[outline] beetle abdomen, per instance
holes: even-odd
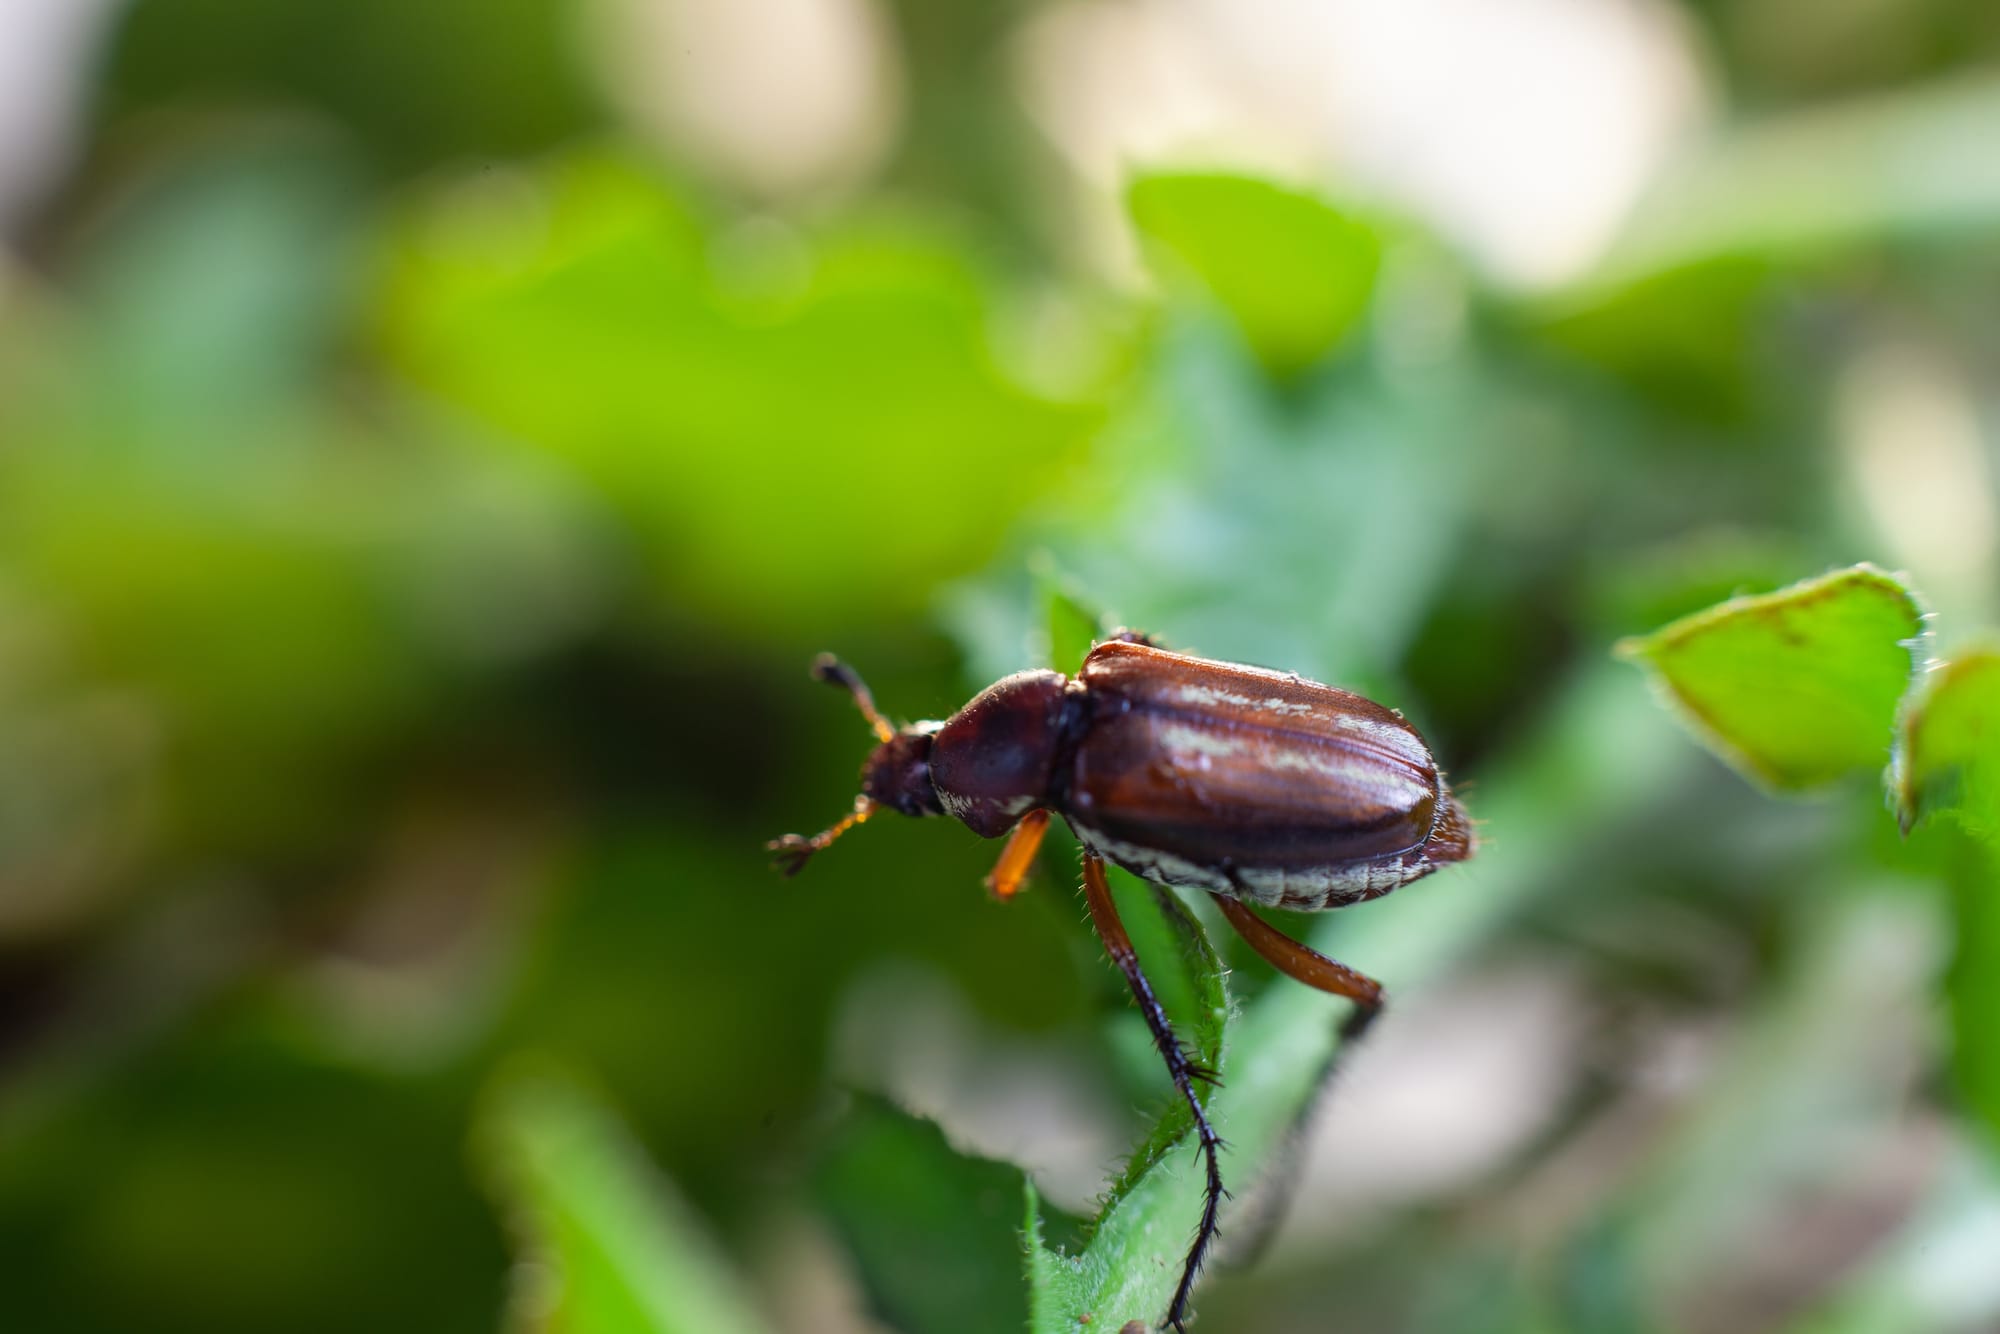
[[[1079,675],[1092,699],[1092,720],[1073,757],[1067,807],[1079,836],[1103,855],[1149,878],[1241,893],[1272,904],[1316,909],[1376,896],[1471,852],[1471,832],[1420,736],[1394,712],[1357,695],[1275,672],[1187,657],[1142,645],[1113,642],[1094,649]]]

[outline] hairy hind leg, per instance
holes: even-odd
[[[1306,1125],[1349,1052],[1351,1044],[1362,1036],[1383,1010],[1383,992],[1379,983],[1287,936],[1258,917],[1238,898],[1214,893],[1217,905],[1235,928],[1256,951],[1286,975],[1317,989],[1352,1000],[1355,1004],[1339,1025],[1337,1040],[1326,1056],[1312,1093],[1289,1126],[1278,1160],[1297,1152]],[[1253,1262],[1288,1209],[1298,1177],[1280,1167],[1270,1175],[1252,1200],[1242,1228],[1232,1234],[1234,1245],[1226,1258],[1235,1265]]]
[[[1237,897],[1210,891],[1222,913],[1252,948],[1279,970],[1310,987],[1352,1000],[1356,1008],[1342,1026],[1342,1036],[1349,1039],[1359,1037],[1379,1014],[1384,1004],[1382,987],[1377,981],[1324,955],[1270,926]]]
[[[1224,1192],[1219,1166],[1219,1139],[1193,1089],[1194,1079],[1214,1076],[1194,1065],[1174,1034],[1167,1017],[1143,971],[1113,901],[1101,858],[1086,850],[1083,861],[1085,889],[1093,923],[1110,956],[1123,973],[1175,1085],[1191,1112],[1207,1170],[1203,1213],[1164,1323],[1184,1331],[1192,1288],[1218,1227],[1219,1208]]]

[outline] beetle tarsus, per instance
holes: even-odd
[[[787,834],[766,843],[766,849],[774,853],[771,864],[773,868],[789,878],[797,875],[818,850],[813,841],[796,834]]]
[[[1195,1238],[1184,1262],[1183,1271],[1169,1308],[1167,1322],[1177,1331],[1183,1331],[1190,1314],[1191,1293],[1211,1244],[1219,1233],[1219,1213],[1221,1202],[1229,1194],[1223,1184],[1219,1169],[1219,1154],[1224,1142],[1217,1136],[1198,1107],[1195,1115],[1206,1165],[1206,1176],[1203,1213]],[[1192,1092],[1187,1092],[1189,1103],[1194,1103]]]
[[[1373,1006],[1355,1005],[1339,1026],[1338,1034],[1342,1047],[1360,1040],[1381,1015],[1386,1007],[1383,1001],[1378,1000]]]
[[[875,809],[875,804],[865,796],[857,799],[853,810],[826,830],[809,838],[795,834],[787,834],[765,843],[766,850],[773,852],[772,867],[790,878],[797,875],[814,855],[831,844],[851,828],[866,821]]]

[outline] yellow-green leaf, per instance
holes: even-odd
[[[1968,651],[1928,674],[1901,721],[1899,746],[1890,778],[1893,799],[1902,828],[1908,831],[1920,817],[1935,812],[1951,812],[1971,833],[2000,848],[2000,647]]]
[[[1064,574],[1045,553],[1031,562],[1031,571],[1043,605],[1043,623],[1047,642],[1046,665],[1066,674],[1079,671],[1085,657],[1110,628],[1101,612],[1091,605],[1075,581]]]
[[[1879,770],[1890,753],[1898,704],[1908,686],[1923,633],[1924,613],[1911,591],[1895,577],[1864,563],[1767,594],[1735,598],[1618,646],[1620,655],[1643,664],[1659,689],[1709,748],[1748,777],[1779,790],[1801,790],[1828,783],[1860,770]]]
[[[1295,376],[1328,353],[1359,321],[1375,285],[1381,249],[1374,232],[1311,194],[1248,177],[1211,172],[1144,175],[1129,186],[1127,204],[1136,227],[1170,269],[1189,273],[1224,307],[1266,370],[1281,378]]]

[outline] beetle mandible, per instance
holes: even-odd
[[[1205,1208],[1165,1322],[1183,1328],[1193,1285],[1216,1228],[1222,1188],[1217,1137],[1192,1086],[1216,1075],[1194,1063],[1173,1033],[1117,913],[1103,870],[1107,859],[1152,882],[1207,890],[1231,925],[1271,964],[1301,982],[1355,1002],[1347,1032],[1356,1036],[1383,1004],[1380,984],[1286,936],[1252,912],[1249,904],[1317,912],[1371,899],[1473,854],[1477,836],[1421,737],[1397,712],[1352,693],[1283,673],[1172,652],[1129,630],[1094,646],[1074,679],[1049,670],[1019,672],[990,685],[950,718],[896,728],[881,715],[857,673],[827,654],[813,664],[815,678],[847,689],[880,741],[862,769],[862,789],[850,814],[814,838],[787,835],[768,844],[786,875],[881,808],[912,816],[951,815],[985,838],[1012,832],[987,883],[1003,901],[1021,888],[1052,813],[1062,815],[1083,846],[1084,888],[1093,924],[1132,991],[1177,1089],[1192,1111],[1206,1170]]]

